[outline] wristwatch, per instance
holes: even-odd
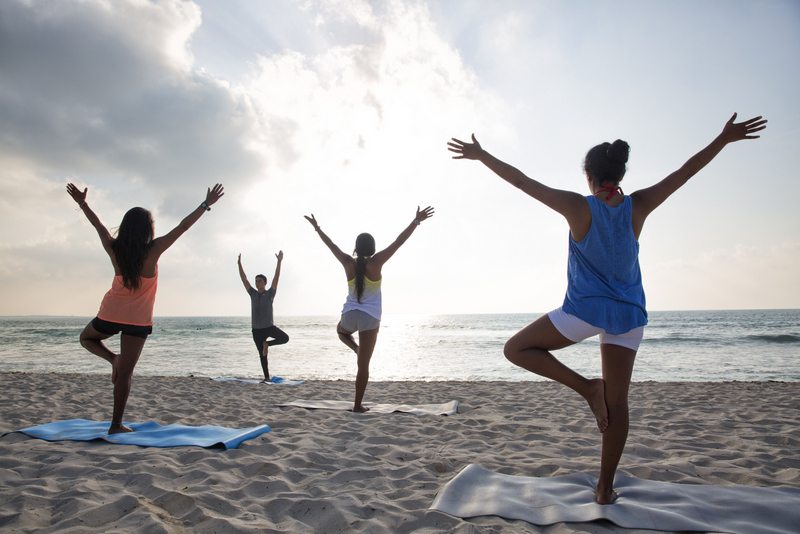
[[[208,205],[206,201],[203,201],[200,205],[200,207],[204,208],[206,211],[210,211],[211,209],[209,205]]]

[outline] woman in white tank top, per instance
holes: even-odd
[[[403,230],[393,243],[383,250],[376,253],[374,238],[365,232],[357,237],[354,257],[343,252],[320,228],[313,214],[305,217],[344,268],[348,283],[348,293],[337,328],[337,333],[340,340],[356,353],[358,366],[355,388],[353,412],[364,412],[368,410],[362,403],[369,377],[369,365],[376,342],[382,311],[381,286],[382,279],[381,270],[383,266],[409,237],[420,223],[433,215],[434,211],[430,206],[422,210],[418,207],[414,218],[407,228]],[[357,345],[352,334],[358,330],[359,341]]]

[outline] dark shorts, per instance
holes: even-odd
[[[91,322],[92,327],[99,332],[108,335],[114,335],[121,332],[123,334],[143,338],[147,338],[148,335],[152,333],[152,326],[132,325],[106,321],[96,317]]]

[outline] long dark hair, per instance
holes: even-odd
[[[588,176],[592,178],[596,185],[602,185],[605,181],[616,186],[623,178],[626,172],[626,164],[628,160],[630,148],[627,142],[618,139],[611,143],[605,142],[595,146],[587,154],[584,163],[584,170]]]
[[[365,276],[367,259],[375,253],[375,242],[373,236],[367,233],[363,233],[357,236],[355,247],[356,261],[356,289],[358,302],[360,303],[365,284],[364,280]]]
[[[140,286],[140,279],[144,261],[146,257],[153,239],[153,223],[151,213],[146,209],[139,207],[133,207],[125,214],[119,227],[117,235],[111,246],[119,269],[123,278],[124,287],[134,290]]]

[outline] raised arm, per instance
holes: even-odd
[[[240,278],[247,292],[249,293],[252,291],[252,287],[248,280],[243,268],[241,260],[241,252],[238,256],[237,262]]]
[[[222,185],[218,183],[212,188],[208,188],[205,200],[179,223],[175,228],[165,235],[154,240],[151,249],[158,257],[170,247],[173,245],[176,240],[188,230],[191,226],[195,224],[206,211],[210,211],[210,206],[217,202],[224,194],[224,189]]]
[[[99,218],[88,205],[86,201],[86,197],[88,192],[88,187],[81,191],[72,183],[68,183],[66,187],[68,193],[79,206],[89,221],[96,230],[100,238],[103,247],[112,259],[113,263],[113,253],[111,247],[113,239],[110,233],[102,223]]]
[[[433,216],[434,212],[433,208],[429,206],[421,211],[418,205],[415,217],[406,229],[404,229],[395,240],[395,241],[386,248],[376,253],[373,257],[373,261],[381,266],[387,262],[395,253],[408,239],[421,222]]]
[[[640,230],[645,218],[655,209],[716,157],[727,144],[746,139],[756,139],[761,137],[753,134],[766,128],[767,121],[760,116],[738,123],[733,123],[738,114],[734,113],[725,125],[721,133],[707,146],[684,163],[681,167],[653,186],[637,191],[632,194],[634,214],[634,224],[639,221],[638,230]]]
[[[483,149],[473,133],[471,137],[473,142],[469,144],[453,137],[448,144],[448,150],[456,154],[452,159],[468,159],[480,161],[501,178],[540,202],[566,217],[572,228],[573,219],[585,216],[587,211],[586,202],[580,194],[570,191],[561,190],[552,188],[530,178],[516,168],[498,159]]]
[[[271,285],[271,289],[275,292],[277,291],[278,284],[280,276],[281,270],[281,266],[283,258],[283,253],[281,249],[277,255],[276,253],[277,262]]]
[[[352,256],[345,253],[336,245],[332,241],[320,228],[313,214],[304,217],[312,226],[323,242],[331,251],[338,261],[347,269],[347,267],[353,260]]]

